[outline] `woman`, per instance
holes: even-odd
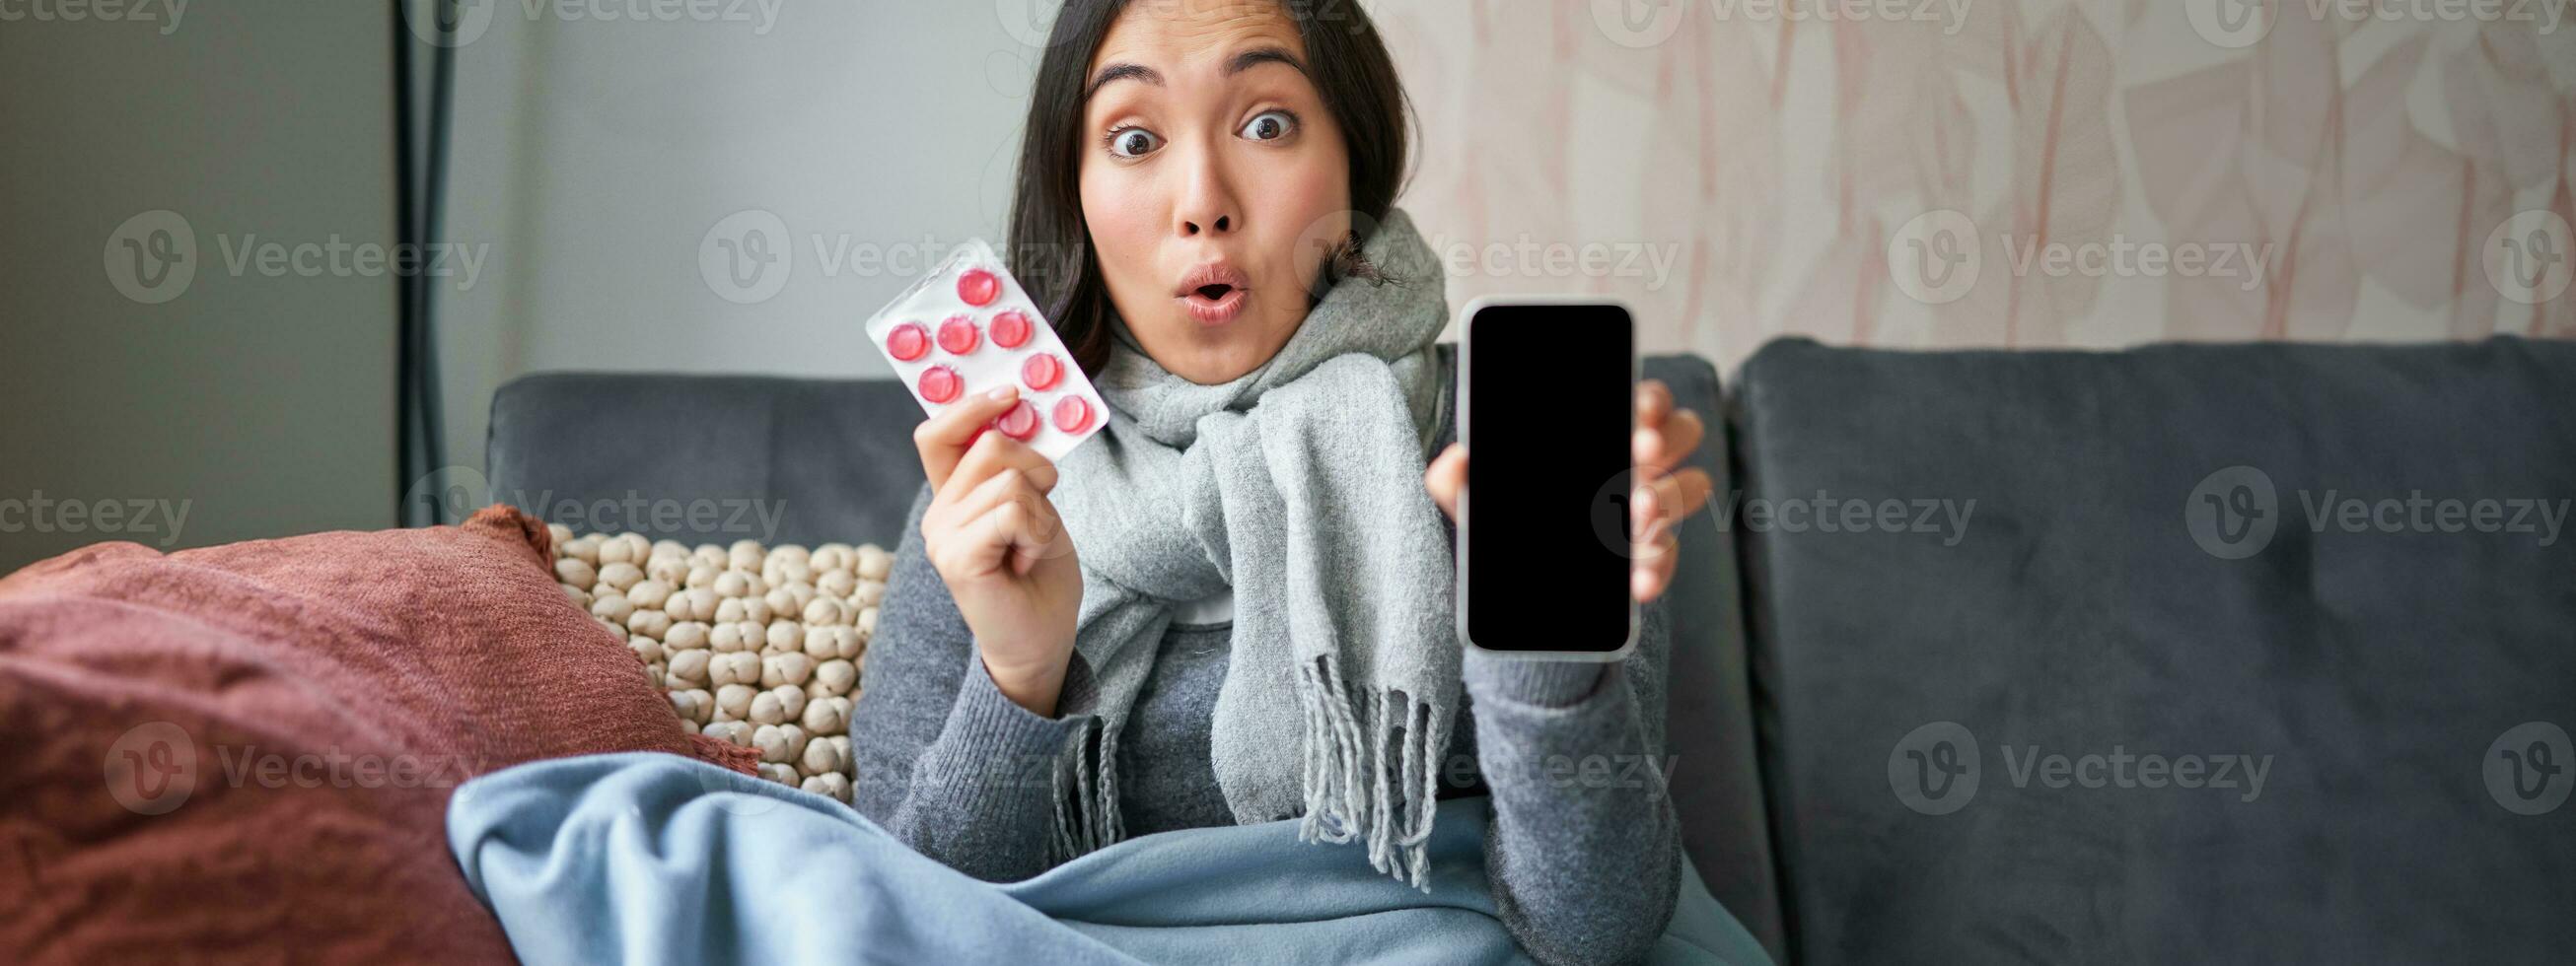
[[[1162,830],[1302,817],[1310,839],[1355,843],[1352,857],[1418,885],[1434,797],[1490,793],[1495,814],[1487,852],[1498,904],[1517,941],[1546,962],[1627,960],[1654,942],[1672,911],[1681,852],[1659,773],[1646,789],[1589,787],[1544,767],[1551,758],[1661,761],[1666,624],[1661,606],[1644,609],[1639,648],[1622,664],[1522,662],[1463,652],[1454,627],[1452,520],[1468,454],[1454,443],[1450,362],[1432,343],[1448,317],[1437,264],[1394,201],[1405,165],[1405,101],[1386,52],[1357,4],[1069,2],[1060,13],[1035,85],[1011,230],[1014,265],[1115,411],[1107,429],[1057,465],[983,425],[1013,404],[1007,395],[951,408],[915,432],[927,479],[900,547],[852,726],[859,811],[921,852],[983,880],[1016,881],[1111,841]],[[1638,491],[1637,598],[1655,601],[1672,574],[1675,522],[1703,504],[1710,482],[1698,471],[1669,472],[1700,442],[1701,422],[1651,381],[1640,391],[1636,457],[1652,483]]]

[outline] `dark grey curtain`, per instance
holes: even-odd
[[[458,20],[461,14],[459,0],[392,0],[391,35],[394,44],[399,241],[413,252],[423,252],[442,235]],[[398,272],[400,305],[397,355],[398,431],[398,521],[408,527],[450,522],[458,513],[443,497],[449,489],[436,349],[436,285],[422,272]]]

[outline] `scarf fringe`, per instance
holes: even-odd
[[[1345,689],[1336,655],[1323,655],[1299,664],[1297,685],[1302,716],[1304,813],[1300,826],[1300,841],[1340,844],[1365,837],[1370,866],[1429,893],[1427,845],[1436,812],[1437,774],[1431,763],[1445,737],[1435,725],[1435,708],[1428,702],[1394,689],[1378,689],[1356,707]],[[1055,763],[1051,780],[1055,819],[1050,841],[1053,865],[1124,839],[1113,768],[1100,768],[1102,762],[1115,762],[1115,739],[1097,719],[1088,722]],[[1100,736],[1096,755],[1091,748],[1094,733]]]
[[[1303,788],[1306,798],[1300,840],[1339,843],[1365,836],[1371,866],[1428,893],[1427,844],[1436,807],[1436,773],[1430,763],[1437,750],[1432,706],[1410,694],[1380,688],[1357,708],[1345,689],[1337,656],[1327,654],[1299,664],[1298,683],[1304,722]],[[1391,758],[1389,744],[1397,743]]]
[[[1119,813],[1115,769],[1098,769],[1098,761],[1114,761],[1115,742],[1101,720],[1089,719],[1053,763],[1051,788],[1054,822],[1049,865],[1060,863],[1124,839],[1122,818]],[[1092,738],[1097,733],[1101,751],[1096,755],[1091,752]]]

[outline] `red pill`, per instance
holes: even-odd
[[[952,368],[942,365],[936,365],[924,370],[919,379],[918,386],[921,396],[932,403],[945,403],[956,399],[962,389],[962,377]]]
[[[1024,442],[1036,434],[1042,423],[1034,407],[1027,399],[1022,399],[1010,410],[995,420],[993,425],[1008,436]]]
[[[996,345],[1005,348],[1017,348],[1027,341],[1033,330],[1032,323],[1026,314],[1012,309],[996,315],[990,325],[991,338]]]
[[[957,283],[959,296],[970,305],[980,307],[991,303],[999,294],[999,280],[990,272],[980,268],[968,270],[961,275]]]
[[[929,335],[921,324],[907,321],[894,328],[887,336],[888,352],[896,359],[907,362],[917,360],[927,353],[930,345]]]
[[[1062,362],[1052,354],[1043,353],[1027,358],[1022,367],[1022,379],[1030,389],[1043,391],[1053,388],[1062,377]]]
[[[1066,433],[1080,433],[1089,427],[1092,419],[1092,409],[1087,400],[1080,396],[1066,396],[1058,401],[1054,408],[1054,422],[1057,428]]]
[[[940,327],[937,337],[938,346],[949,353],[962,355],[971,351],[978,345],[979,335],[976,327],[972,320],[964,315],[950,317]]]

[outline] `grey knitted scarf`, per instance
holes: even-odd
[[[1057,766],[1055,852],[1066,859],[1122,839],[1115,766],[1121,733],[1177,604],[1234,590],[1230,662],[1215,705],[1210,746],[1215,775],[1236,822],[1248,825],[1302,814],[1301,839],[1339,843],[1364,838],[1372,867],[1428,891],[1423,859],[1436,805],[1435,758],[1446,749],[1459,691],[1460,645],[1454,628],[1453,559],[1439,511],[1422,486],[1426,447],[1438,429],[1445,401],[1433,343],[1448,315],[1435,258],[1404,213],[1395,210],[1362,244],[1361,252],[1391,280],[1340,279],[1268,363],[1228,383],[1202,386],[1169,372],[1139,349],[1120,321],[1112,356],[1094,382],[1112,411],[1101,436],[1066,455],[1052,498],[1078,551],[1085,584],[1075,647],[1091,668],[1095,686],[1063,710],[1096,714]]]

